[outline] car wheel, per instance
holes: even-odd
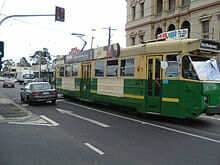
[[[20,95],[21,102],[24,103],[25,101],[22,95]]]
[[[56,100],[52,100],[52,104],[56,104]]]
[[[27,104],[32,105],[32,102],[29,97],[26,97],[26,103],[29,103]]]

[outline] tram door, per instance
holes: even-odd
[[[89,63],[85,64],[83,64],[82,67],[82,78],[80,86],[80,94],[82,98],[87,99],[89,98],[90,87],[91,75],[91,64]]]
[[[162,88],[161,86],[162,72],[160,64],[161,60],[162,62],[162,57],[160,56],[156,56],[152,57],[148,57],[147,60],[147,79],[148,77],[147,90],[146,95],[147,95],[146,99],[147,111],[151,112],[160,113],[161,109],[161,96]]]

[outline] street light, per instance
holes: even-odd
[[[86,34],[78,33],[73,33],[70,35],[76,36],[81,39],[84,43],[83,48],[82,46],[81,50],[82,52],[87,44],[87,40],[86,42],[82,37],[86,36],[84,35]]]
[[[93,35],[93,32],[97,30],[95,29],[91,29],[92,33],[91,42],[91,50],[93,47],[93,42],[95,38]]]

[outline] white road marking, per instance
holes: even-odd
[[[216,120],[220,121],[220,118],[213,117],[209,116],[202,116],[199,118],[209,119]]]
[[[105,114],[119,118],[127,120],[136,122],[142,124],[146,124],[146,122],[138,120],[123,116],[114,114],[112,113],[106,112],[93,108],[89,107],[74,103],[66,101],[63,102],[74,105],[79,107],[88,109],[94,111]]]
[[[9,124],[24,125],[29,125],[42,126],[46,126],[53,127],[51,126],[56,126],[60,125],[56,122],[43,115],[42,114],[38,120],[28,121],[17,121],[13,122],[13,121],[7,123]]]
[[[65,100],[63,99],[57,99],[56,102],[63,102]]]
[[[89,122],[93,124],[97,124],[96,125],[106,128],[111,126],[108,125],[95,120],[84,117],[73,113],[70,111],[58,108],[56,108],[56,110],[64,114],[65,114],[78,118]]]
[[[58,126],[60,124],[47,117],[43,115],[41,115],[39,116],[53,125],[51,126]]]
[[[104,152],[92,145],[88,143],[84,143],[84,145],[85,145],[92,150],[101,155],[104,155]]]
[[[64,101],[65,102],[69,104],[70,104],[84,108],[94,111],[105,114],[109,115],[123,119],[135,122],[142,124],[147,125],[158,128],[173,132],[189,136],[212,142],[220,144],[220,140],[218,140],[204,136],[202,136],[195,134],[179,130],[165,126],[163,126],[155,124],[149,122],[145,122],[140,120],[133,119],[128,117],[126,117],[119,115],[113,114],[108,112],[104,112],[100,110],[93,108],[92,108],[85,106],[70,102]]]

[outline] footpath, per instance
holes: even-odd
[[[0,122],[8,121],[13,120],[25,120],[31,117],[32,115],[33,114],[29,111],[28,111],[21,106],[17,104],[12,100],[5,98],[1,98],[0,96]]]

